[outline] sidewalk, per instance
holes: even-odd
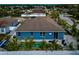
[[[4,51],[2,52],[1,50],[0,55],[79,55],[79,51]]]

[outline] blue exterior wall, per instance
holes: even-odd
[[[21,40],[22,39],[26,38],[26,37],[30,38],[31,34],[30,36],[30,32],[16,32],[16,35],[17,39]],[[45,32],[45,36],[43,37],[47,40],[52,39],[54,39],[54,32]],[[33,32],[33,37],[35,40],[39,40],[44,39],[40,36],[40,32]],[[58,32],[58,39],[63,40],[64,38],[64,32]],[[49,35],[49,33],[52,33],[52,35]],[[20,33],[20,36],[17,35]]]
[[[60,36],[57,38],[61,39],[64,39],[64,32],[59,32],[58,36]]]

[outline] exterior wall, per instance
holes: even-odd
[[[16,30],[18,23],[18,21],[15,21],[11,23],[9,27],[10,32],[11,31]]]
[[[60,36],[57,38],[61,39],[64,39],[64,32],[59,32],[58,36]]]
[[[4,34],[8,33],[12,30],[16,29],[18,22],[19,21],[15,21],[13,22],[7,27],[1,27],[0,30],[0,34]],[[2,32],[2,30],[3,30],[3,31]]]
[[[6,27],[5,30],[6,33],[9,33],[10,31],[9,27]]]
[[[10,31],[16,30],[18,28],[16,26],[12,27],[11,25],[9,28]]]
[[[5,34],[5,28],[1,28],[0,27],[0,34]],[[2,31],[1,29],[2,29],[4,30]]]
[[[34,16],[37,17],[42,16],[40,17],[45,16],[47,15],[44,13],[34,13],[32,14],[21,14],[21,17],[30,17]]]
[[[5,27],[5,28],[0,28],[0,34],[5,34],[9,32],[10,31],[8,27]],[[4,30],[2,31],[1,29],[2,29]]]
[[[30,38],[31,37],[30,32],[16,32],[16,37],[20,40],[21,40],[27,37]],[[45,32],[44,40],[45,39],[48,40],[55,39],[54,36],[54,32]],[[40,40],[43,39],[40,35],[40,32],[34,32],[33,34],[33,38],[36,40]],[[64,38],[64,32],[58,32],[58,39],[63,40]],[[17,35],[20,33],[20,36]],[[49,34],[52,33],[52,35]]]

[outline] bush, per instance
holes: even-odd
[[[7,44],[3,47],[7,50],[10,51],[15,51],[19,50],[19,46],[18,45],[13,43],[14,42],[10,42],[6,43]]]
[[[71,42],[68,46],[68,50],[74,50],[73,43]]]

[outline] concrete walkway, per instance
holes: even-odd
[[[61,14],[59,15],[60,19],[65,20],[68,24],[72,26],[74,23],[71,19],[72,18],[68,17],[64,14]],[[79,30],[79,24],[77,24],[76,28]]]
[[[73,36],[69,35],[65,35],[64,38],[67,44],[68,44],[72,42],[73,44],[73,46],[76,50],[77,48],[77,42],[75,38]]]

